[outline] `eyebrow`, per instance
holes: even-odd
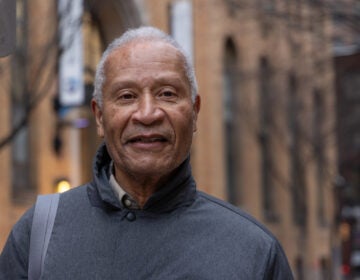
[[[172,76],[166,75],[168,76],[162,76],[158,78],[156,78],[151,86],[153,87],[157,87],[159,85],[173,85],[176,87],[185,87],[187,86],[185,82],[181,79],[178,77]],[[110,92],[114,92],[122,88],[135,88],[139,87],[139,83],[135,80],[126,78],[124,79],[119,78],[118,80],[114,81],[110,88]]]

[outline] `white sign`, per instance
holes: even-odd
[[[82,28],[83,0],[58,0],[58,13],[60,21],[59,24],[60,47],[59,70],[59,99],[61,106],[79,106],[83,104],[85,99],[85,95],[83,77],[83,54],[82,33],[81,26]]]
[[[171,7],[171,32],[172,36],[182,47],[192,61],[193,61],[193,23],[192,6],[192,2],[189,0],[180,0],[173,3]]]

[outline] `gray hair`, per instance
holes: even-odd
[[[109,55],[115,50],[120,48],[126,44],[136,40],[153,41],[162,41],[171,45],[177,49],[183,57],[185,74],[187,78],[190,85],[191,95],[193,103],[194,102],[198,91],[196,78],[194,68],[188,55],[184,51],[182,47],[169,35],[156,28],[147,26],[134,29],[130,29],[121,36],[114,40],[107,48],[103,54],[101,59],[97,67],[95,76],[93,97],[101,108],[102,104],[102,90],[105,80],[105,64]]]

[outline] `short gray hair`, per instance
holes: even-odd
[[[198,90],[196,78],[194,68],[190,59],[183,49],[171,36],[156,28],[147,26],[127,30],[124,34],[113,41],[109,45],[103,54],[99,63],[96,70],[94,85],[94,89],[93,96],[96,101],[101,108],[102,104],[102,90],[105,80],[105,64],[109,55],[115,50],[120,48],[126,44],[136,40],[153,41],[162,41],[171,45],[177,49],[183,57],[184,68],[186,76],[190,85],[191,95],[193,103],[197,95]]]

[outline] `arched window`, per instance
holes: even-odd
[[[301,134],[299,118],[301,105],[299,101],[298,93],[298,87],[296,79],[294,75],[290,74],[288,82],[289,83],[288,98],[288,116],[287,116],[290,141],[289,154],[290,152],[290,187],[292,195],[293,219],[296,224],[304,227],[306,224],[307,214],[305,170],[304,163],[301,157]]]
[[[274,195],[275,196],[274,190],[273,173],[274,162],[271,149],[271,138],[273,119],[273,114],[272,109],[274,104],[271,104],[272,100],[271,96],[272,92],[271,77],[271,70],[267,59],[263,57],[260,60],[260,98],[259,102],[260,114],[260,133],[259,137],[260,141],[261,159],[261,184],[263,195],[263,208],[265,219],[270,221],[276,219]]]
[[[298,256],[295,260],[295,273],[298,280],[303,280],[305,279],[304,272],[304,262],[302,257],[300,256]]]
[[[239,144],[237,140],[239,129],[236,116],[237,112],[236,108],[237,100],[236,96],[237,96],[237,54],[235,45],[232,39],[228,38],[225,43],[223,62],[223,111],[224,133],[224,145],[226,169],[226,183],[229,202],[235,204],[235,205],[240,203],[239,198],[239,174],[240,170],[239,163]]]
[[[325,152],[326,144],[326,135],[324,135],[323,131],[325,115],[324,102],[323,97],[321,91],[315,89],[313,93],[313,122],[312,120],[313,128],[312,126],[313,134],[313,150],[316,167],[316,172],[317,198],[317,211],[318,221],[320,225],[324,225],[326,223],[325,214],[324,204],[325,190],[325,182],[326,172],[325,174],[326,166]]]

